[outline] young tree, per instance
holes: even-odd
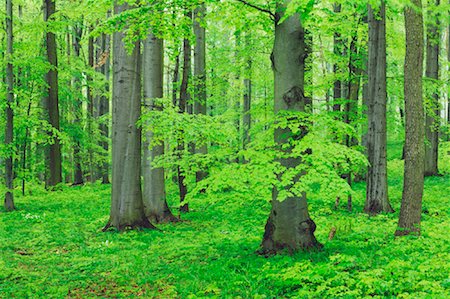
[[[13,141],[14,131],[14,115],[13,111],[14,97],[14,78],[12,61],[13,51],[13,9],[12,0],[6,0],[6,15],[5,20],[6,24],[7,44],[7,59],[6,72],[7,94],[6,116],[5,139],[5,143],[7,155],[5,158],[5,177],[6,189],[4,204],[6,211],[11,211],[15,209],[13,191],[14,185],[13,152],[14,145]]]
[[[439,92],[433,84],[439,79],[439,59],[440,39],[439,18],[437,14],[431,11],[440,4],[440,0],[435,0],[435,5],[433,5],[432,1],[429,1],[430,7],[428,11],[429,16],[427,24],[426,63],[426,76],[430,81],[427,90],[427,99],[429,103],[426,108],[427,112],[425,126],[426,141],[425,152],[425,176],[434,176],[438,175],[438,158],[439,136],[440,105],[439,104]]]
[[[113,107],[112,148],[112,195],[110,215],[109,221],[103,230],[113,227],[119,230],[123,230],[127,228],[155,228],[145,215],[141,186],[141,131],[137,125],[141,112],[141,78],[140,74],[141,68],[140,41],[135,42],[131,54],[128,53],[124,42],[125,32],[114,32],[113,37],[113,50],[114,54],[113,65]],[[119,14],[131,8],[128,4],[119,4],[114,5],[114,14]]]
[[[51,31],[48,25],[49,20],[51,19],[55,12],[55,0],[44,0],[44,19],[47,23],[46,34],[46,47],[47,57],[50,67],[46,76],[46,79],[48,87],[45,102],[48,115],[48,121],[52,128],[52,132],[49,132],[51,140],[47,154],[48,167],[49,171],[48,184],[50,186],[54,186],[62,182],[62,168],[61,147],[59,137],[54,133],[60,131],[59,110],[58,87],[58,75],[57,46],[55,33]]]
[[[146,216],[152,221],[157,223],[177,220],[169,209],[166,199],[164,167],[152,167],[152,162],[159,156],[164,154],[164,144],[152,145],[153,135],[153,131],[148,131],[145,137],[143,153],[143,199]],[[144,107],[154,110],[160,110],[163,108],[155,100],[163,97],[163,86],[164,52],[163,40],[150,33],[144,42],[143,63]]]
[[[368,214],[389,213],[394,212],[388,200],[387,171],[387,134],[386,111],[387,101],[386,68],[386,24],[385,1],[381,0],[379,7],[374,8],[369,4],[368,9],[369,39],[368,70],[368,124],[367,147],[368,159],[370,164],[368,170],[367,179],[366,200],[364,210]]]
[[[277,11],[274,15],[275,25],[275,37],[272,55],[272,66],[274,74],[274,86],[275,90],[274,101],[275,113],[286,111],[305,111],[306,101],[304,94],[304,83],[305,33],[301,23],[299,14],[292,15],[283,20],[285,9],[292,0],[285,0],[277,5]],[[277,252],[284,249],[292,251],[313,249],[322,246],[315,238],[314,233],[316,226],[314,222],[309,216],[306,196],[304,192],[302,196],[290,196],[282,201],[277,198],[280,191],[274,186],[272,200],[272,208],[265,227],[265,231],[262,242],[262,249],[266,252]],[[275,132],[275,142],[281,147],[286,146],[293,134],[289,129],[277,128]],[[288,171],[302,163],[301,158],[283,158],[278,161]],[[291,149],[282,149],[288,153]],[[282,173],[277,177],[281,179]]]
[[[424,113],[422,89],[422,84],[424,36],[422,8],[422,4],[421,0],[411,0],[411,4],[405,8],[406,50],[404,74],[405,116],[405,155],[404,178],[402,199],[398,227],[395,233],[396,236],[407,235],[413,233],[420,233],[420,224],[422,208],[422,201],[424,182]]]

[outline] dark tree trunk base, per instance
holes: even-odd
[[[14,204],[13,197],[12,193],[11,192],[7,192],[5,195],[5,199],[4,206],[5,210],[8,212],[14,211],[16,209]]]

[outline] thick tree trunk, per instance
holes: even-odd
[[[5,158],[5,184],[6,190],[4,204],[6,211],[11,211],[15,209],[13,192],[14,186],[13,156],[14,148],[13,138],[14,134],[14,115],[13,111],[14,97],[14,80],[12,60],[13,52],[13,19],[12,0],[6,0],[6,16],[5,20],[6,24],[7,44],[7,59],[6,72],[7,94],[6,116],[5,137],[5,145],[7,154]]]
[[[54,130],[59,131],[60,127],[59,116],[58,83],[58,70],[56,37],[54,33],[49,31],[47,27],[46,38],[47,59],[51,66],[46,76],[46,80],[48,87],[48,92],[46,100],[47,104],[49,125],[50,124]],[[52,141],[49,147],[48,155],[49,171],[48,186],[54,186],[62,182],[62,168],[61,147],[59,137],[55,136],[53,132],[48,132]],[[45,0],[45,11],[44,16],[46,23],[55,12],[55,1],[51,0]]]
[[[299,111],[305,111],[304,82],[304,70],[305,50],[304,31],[301,24],[299,15],[295,14],[289,17],[281,23],[276,22],[274,46],[272,56],[272,64],[275,82],[274,105],[275,113],[288,110]],[[262,251],[275,253],[285,249],[291,251],[308,250],[321,247],[314,235],[316,226],[309,216],[306,195],[289,197],[282,201],[277,200],[279,191],[274,186],[272,197],[272,209],[266,224],[262,244]],[[277,128],[275,132],[275,142],[281,147],[286,144],[293,133],[288,129]],[[278,160],[288,171],[303,162],[298,158],[285,158]],[[292,0],[286,0],[278,7],[277,12],[283,11]],[[278,21],[283,17],[282,12],[276,15]],[[282,173],[277,177],[281,179]],[[289,152],[290,149],[283,149]],[[297,179],[301,179],[301,174]]]
[[[439,137],[440,115],[439,92],[432,82],[426,93],[426,94],[430,104],[427,108],[427,111],[425,127],[426,140],[425,153],[425,165],[424,176],[434,176],[438,175],[438,157]],[[440,40],[439,19],[437,15],[429,9],[429,14],[431,14],[427,27],[426,61],[426,77],[434,81],[439,80],[439,58]],[[440,0],[435,0],[435,4],[434,6],[430,0],[429,3],[432,9],[440,5]]]
[[[368,159],[370,164],[368,168],[366,196],[364,211],[369,214],[388,213],[394,212],[388,200],[387,169],[387,131],[386,112],[387,101],[386,68],[386,25],[385,2],[382,0],[377,14],[369,4],[368,11],[369,37],[368,78],[368,126],[367,145]]]
[[[188,102],[190,99],[190,95],[188,91],[188,87],[191,70],[191,47],[189,39],[184,39],[183,44],[183,67],[182,80],[180,89],[179,108],[179,113],[185,113]],[[187,187],[185,183],[185,174],[179,165],[178,170],[178,181],[180,197],[180,212],[189,212],[189,207],[187,203],[183,203],[187,194]],[[184,141],[181,138],[178,142],[178,149],[179,157],[181,160],[185,147]]]
[[[423,93],[422,85],[424,34],[423,26],[422,5],[421,0],[412,0],[411,2],[414,7],[405,7],[405,14],[406,42],[406,51],[404,73],[405,117],[405,159],[403,192],[398,227],[396,235],[420,234],[420,226],[424,180],[424,112],[422,91]]]
[[[81,185],[84,183],[82,166],[81,164],[82,158],[81,147],[80,143],[79,136],[75,136],[75,142],[73,151],[74,163],[74,180],[73,185]],[[76,98],[74,99],[73,112],[75,116],[75,120],[74,121],[78,128],[76,129],[81,130],[82,105],[81,92],[82,86],[80,78],[76,77],[73,80],[74,89],[80,92],[76,92]],[[75,57],[79,58],[81,50],[81,40],[83,31],[82,30],[82,24],[78,24],[73,27],[74,32],[73,39],[73,50]]]
[[[123,32],[116,32],[113,36],[114,59],[113,64],[113,101],[112,154],[113,159],[112,170],[112,195],[110,217],[109,221],[104,230],[113,227],[119,230],[123,230],[127,228],[154,228],[145,215],[141,187],[141,131],[136,124],[140,117],[141,107],[140,42],[135,42],[133,52],[129,55],[123,40],[125,36]],[[114,7],[115,14],[119,14],[128,9],[128,4],[117,5],[117,1]]]
[[[154,168],[151,163],[159,156],[164,155],[164,144],[160,144],[152,146],[153,135],[153,131],[147,131],[145,135],[143,154],[143,199],[146,216],[152,221],[157,223],[177,220],[169,209],[166,199],[164,167]],[[144,43],[143,73],[144,95],[144,107],[148,107],[153,110],[160,110],[163,108],[155,102],[155,99],[159,99],[163,97],[163,75],[164,63],[163,40],[155,37],[151,32]]]
[[[206,13],[206,9],[204,3],[195,9],[194,16],[194,21],[193,25],[196,42],[194,49],[194,68],[195,86],[194,109],[194,113],[197,114],[206,115],[206,102],[207,98],[206,87],[206,31],[204,27],[200,23]],[[203,155],[207,154],[207,144],[201,144],[199,145],[195,145],[195,152]],[[196,172],[196,181],[198,182],[205,178],[208,173],[204,170]]]

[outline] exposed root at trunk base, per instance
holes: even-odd
[[[131,224],[125,224],[113,225],[112,221],[110,219],[108,222],[102,230],[104,232],[108,231],[114,228],[116,230],[120,232],[122,232],[128,230],[135,230],[148,229],[162,231],[156,227],[146,218],[142,219],[144,220],[137,221]]]

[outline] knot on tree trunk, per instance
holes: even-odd
[[[292,88],[283,95],[283,99],[289,108],[295,107],[297,105],[303,103],[304,99],[304,97],[303,90],[298,86],[293,86]]]

